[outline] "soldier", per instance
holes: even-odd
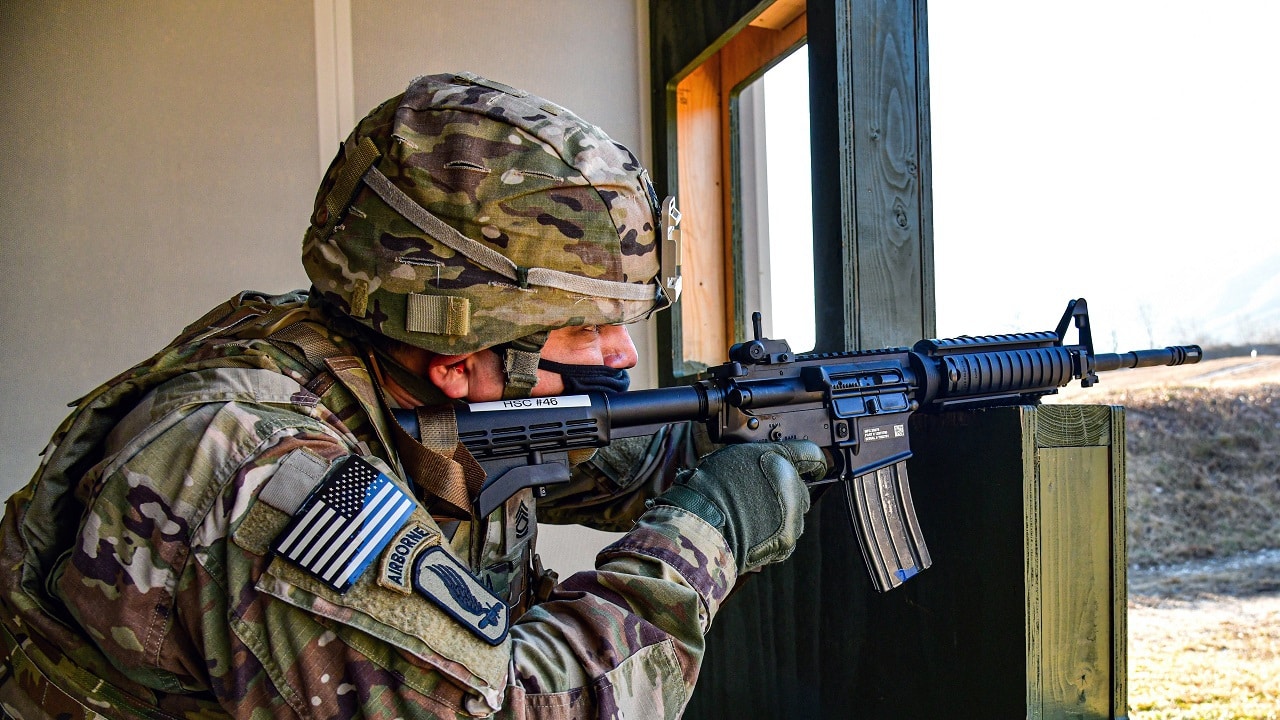
[[[810,502],[801,478],[826,472],[821,452],[807,441],[726,447],[676,474],[693,441],[678,428],[578,459],[570,486],[538,501],[524,489],[487,517],[476,517],[474,499],[484,473],[458,441],[450,403],[625,388],[637,355],[625,325],[671,303],[675,286],[660,273],[659,247],[673,210],[663,215],[647,174],[627,150],[564,108],[476,75],[421,77],[362,121],[344,144],[320,188],[302,249],[312,291],[281,296],[242,293],[185,329],[167,348],[84,397],[54,438],[33,481],[9,500],[0,530],[0,708],[23,718],[144,717],[673,717],[681,714],[698,675],[706,629],[739,575],[790,555]],[[598,555],[596,568],[556,584],[534,555],[536,512],[543,519],[627,532]],[[421,442],[399,427],[392,409],[414,409],[424,430]]]

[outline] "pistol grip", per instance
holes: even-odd
[[[931,565],[931,558],[917,521],[909,486],[905,460],[854,478],[844,484],[851,520],[873,583],[880,593],[896,587]]]

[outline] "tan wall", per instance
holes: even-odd
[[[465,2],[330,0],[245,0],[106,3],[93,0],[50,0],[39,3],[0,3],[0,37],[7,54],[0,79],[0,240],[4,260],[0,293],[0,498],[24,484],[36,467],[38,453],[73,399],[162,346],[187,323],[242,288],[279,292],[307,285],[296,256],[318,178],[338,142],[321,149],[322,114],[332,115],[332,76],[351,78],[345,100],[354,109],[339,131],[419,74],[468,69],[551,98],[604,127],[645,158],[647,64],[641,63],[645,0],[469,0]],[[316,14],[337,16],[337,51],[317,42]],[[639,331],[642,357],[652,354],[651,327]],[[652,385],[653,373],[640,372],[637,386]]]

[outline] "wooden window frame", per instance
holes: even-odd
[[[683,374],[693,374],[722,360],[730,343],[742,340],[743,294],[744,275],[741,261],[742,231],[739,154],[735,147],[740,125],[737,110],[737,93],[805,41],[806,25],[803,2],[780,0],[760,13],[715,52],[676,82],[677,173],[686,242],[681,259],[686,281],[680,312],[682,332],[673,340],[678,340]]]

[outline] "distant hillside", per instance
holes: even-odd
[[[1129,486],[1128,497],[1129,554],[1132,564],[1145,565],[1193,558],[1216,557],[1252,550],[1280,547],[1280,385],[1261,385],[1253,387],[1209,388],[1205,387],[1153,388],[1130,391],[1121,401],[1127,409]]]
[[[1280,546],[1280,356],[1249,356],[1207,361],[1198,365],[1104,374],[1101,384],[1090,390],[1070,389],[1053,401],[1117,404],[1126,406],[1128,441],[1128,530],[1130,565],[1143,566],[1222,556]]]

